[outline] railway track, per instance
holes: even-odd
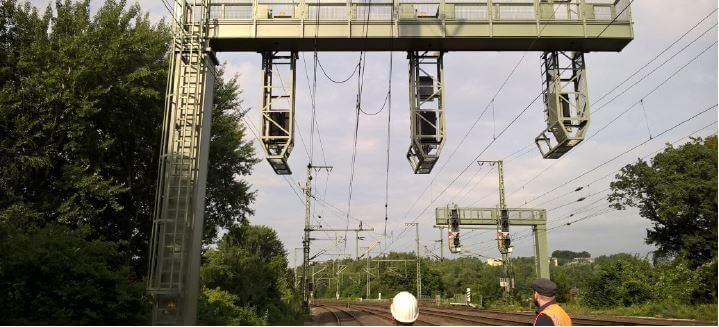
[[[531,325],[534,317],[534,312],[511,312],[496,310],[470,310],[443,308],[421,305],[420,310],[420,317],[440,319],[440,323],[421,318],[416,322],[423,325],[445,325],[449,322],[456,322],[460,324],[483,325]],[[675,325],[686,325],[697,326],[712,325],[716,326],[716,322],[678,319],[671,319],[635,317],[589,316],[583,315],[572,316],[572,320],[575,325],[584,326],[630,325],[658,326]],[[361,311],[380,316],[391,324],[393,321],[388,309],[388,304],[359,304],[353,303],[349,305]]]
[[[338,326],[347,325],[352,325],[363,326],[363,323],[357,318],[355,314],[350,311],[346,310],[339,305],[331,305],[321,304],[317,306],[322,308],[331,313],[333,317],[334,317],[336,321]],[[352,321],[355,323],[347,324],[342,323],[348,321],[339,317],[341,316],[337,314],[338,312],[350,318],[350,321]]]
[[[370,305],[366,305],[350,304],[351,307],[366,313],[379,317],[388,322],[388,325],[394,325],[394,319],[391,314],[387,306]],[[421,318],[416,320],[415,325],[436,326],[441,324],[434,323]]]

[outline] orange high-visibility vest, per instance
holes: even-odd
[[[537,317],[541,314],[544,314],[550,318],[553,322],[555,326],[572,326],[572,322],[570,316],[557,304],[555,303],[548,306],[542,310],[533,321],[533,325],[536,324]]]

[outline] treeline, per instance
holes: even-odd
[[[155,194],[171,35],[169,26],[164,20],[153,24],[137,3],[108,0],[92,13],[89,1],[57,0],[41,11],[24,1],[0,0],[0,187],[0,324],[106,325],[150,324],[151,299],[145,291],[150,233]],[[297,297],[289,286],[286,254],[274,233],[269,228],[248,226],[255,194],[242,176],[250,174],[257,158],[241,123],[240,90],[236,78],[223,79],[221,71],[215,89],[203,241],[208,248],[203,259],[200,322],[219,324],[291,323],[297,319]],[[254,289],[255,280],[230,278],[239,273],[262,278],[262,290]],[[219,230],[231,230],[219,241]],[[272,256],[259,255],[272,246]],[[257,239],[267,240],[271,245],[258,243]]]
[[[717,294],[716,281],[717,261],[713,260],[692,270],[683,260],[661,260],[656,262],[627,253],[596,257],[594,261],[560,266],[550,266],[551,279],[558,284],[557,301],[578,305],[593,309],[607,309],[651,304],[657,307],[670,307],[681,305],[716,304]],[[455,299],[469,288],[472,292],[472,302],[489,307],[504,305],[499,279],[502,275],[502,267],[489,265],[477,258],[465,258],[439,260],[423,258],[421,262],[422,297],[432,299],[438,295],[443,299]],[[367,282],[367,260],[345,259],[314,264],[315,278],[315,296],[319,298],[335,298],[338,289],[341,298],[366,298]],[[384,299],[390,298],[400,291],[408,291],[416,295],[416,262],[392,262],[370,261],[370,298],[377,299],[380,292]],[[514,302],[527,308],[532,307],[530,283],[536,278],[533,257],[513,258],[515,285]],[[392,253],[384,257],[371,259],[415,259],[412,253]]]

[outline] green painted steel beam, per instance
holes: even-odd
[[[367,13],[368,4],[357,0],[316,2],[272,0],[239,1],[235,0],[216,0],[211,7],[210,44],[214,51],[257,51],[278,50],[289,51],[418,51],[422,50],[445,51],[547,51],[551,50],[572,51],[621,51],[634,37],[630,9],[627,0],[617,0],[613,3],[588,4],[583,0],[542,1],[534,0],[508,2],[485,0],[455,2],[451,0],[423,1],[380,1],[371,3],[371,13]]]

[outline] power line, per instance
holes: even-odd
[[[715,9],[707,15],[698,22],[683,34],[677,39],[661,51],[644,65],[635,71],[620,83],[595,101],[595,105],[599,103],[607,96],[623,85],[625,83],[635,76],[641,71],[652,63],[656,60],[685,37],[692,31],[701,24],[712,15],[718,11]]]
[[[359,66],[359,64],[354,66],[354,68],[352,72],[347,78],[339,80],[337,80],[328,75],[321,63],[321,62],[318,57],[318,64],[324,76],[330,81],[337,84],[342,84],[348,81],[357,73]]]
[[[464,169],[438,194],[438,196],[431,200],[429,204],[411,221],[415,223],[418,218],[437,200],[458,180],[460,176],[479,159],[486,151],[492,145],[530,108],[532,104],[537,101],[542,94],[539,94],[521,111],[501,130],[497,137],[493,139],[482,149],[478,155],[474,157]],[[398,237],[400,237],[409,229],[405,228],[399,233]]]
[[[655,57],[633,73],[608,92],[601,96],[591,105],[596,105],[603,99],[629,80],[657,59],[663,54],[675,45],[714,13],[716,9],[708,15],[701,19],[692,27],[688,30],[679,38],[673,42],[659,53]],[[714,26],[704,32],[669,58],[650,72],[644,75],[641,79],[625,89],[619,94],[606,103],[594,110],[594,116],[605,106],[610,103],[653,73],[665,65],[671,60],[690,46],[714,27],[717,25],[715,23]],[[521,186],[510,193],[510,196],[526,186],[547,171],[556,165],[567,156],[563,156],[548,166],[528,180]],[[672,77],[685,68],[688,64],[688,63],[674,73]],[[599,133],[599,131],[592,134],[587,140]],[[689,61],[689,63],[693,62],[696,58],[696,57]],[[577,147],[583,146],[581,142]],[[532,144],[527,145],[531,146]]]
[[[581,143],[575,147],[575,150],[600,133],[615,122],[625,114],[635,107],[640,104],[643,99],[645,99],[673,78],[710,49],[718,43],[716,41],[706,48],[687,62],[659,84],[648,93],[641,97],[641,100],[636,102],[626,109],[621,113],[588,137]],[[568,156],[563,156],[548,166],[528,180],[509,194],[511,196],[526,186],[567,157]],[[628,88],[628,89],[636,85],[636,83]],[[625,90],[622,94],[623,94],[627,91]]]
[[[454,156],[459,148],[465,141],[469,135],[490,107],[493,106],[496,98],[502,91],[523,61],[526,56],[526,52],[525,51],[506,77],[498,89],[471,126],[464,135],[458,144],[452,151],[449,156],[421,193],[408,208],[404,215],[405,220],[415,205],[428,190],[436,179],[441,173]],[[545,29],[548,25],[544,24],[538,33],[538,37],[533,40],[528,47],[527,51],[530,51]],[[552,14],[555,15],[560,6],[556,6]],[[541,96],[541,92],[532,102],[532,103]],[[400,235],[404,233],[407,229],[406,226]],[[608,25],[612,25],[613,21]],[[498,138],[496,135],[494,139]]]
[[[715,24],[709,28],[702,33],[674,54],[641,78],[618,94],[610,100],[597,108],[594,111],[595,114],[633,87],[637,85],[660,68],[664,66],[678,55],[686,50],[698,40],[709,32],[714,31],[718,24]],[[692,59],[685,65],[680,68],[677,72],[681,71],[687,65],[695,60],[698,56]],[[699,54],[699,55],[703,54],[706,50]],[[623,81],[620,85],[624,83]],[[613,90],[609,92],[613,92]]]
[[[592,205],[607,199],[608,195],[606,195],[586,205],[559,219],[547,221],[553,223],[557,223],[576,216],[578,212],[590,212],[604,206],[604,204],[597,206]],[[675,145],[687,138],[689,138],[706,129],[718,123],[715,121],[706,125],[705,125],[698,129],[670,143]],[[525,232],[516,234],[517,237],[513,238],[515,242],[530,236],[532,232]],[[590,185],[609,176],[613,173],[622,169],[621,167],[618,169],[614,170],[608,174],[593,181],[586,185]],[[657,150],[642,157],[643,160],[661,151],[667,149],[663,146]],[[567,226],[576,222],[589,219],[585,217],[577,220],[568,224],[563,224],[557,226],[561,227]],[[468,246],[472,246],[487,243],[490,241],[483,241],[481,242],[469,244]],[[552,211],[565,206],[564,205],[547,210],[548,211]],[[599,194],[609,189],[605,189],[594,194],[594,195]],[[567,193],[564,194],[551,200],[552,201],[567,194]],[[478,233],[473,236],[478,236],[485,233]],[[568,192],[569,193],[575,193],[575,189]],[[567,204],[577,203],[577,201],[573,201]],[[590,214],[590,216],[594,216],[594,214]],[[466,241],[468,238],[464,237]],[[474,229],[470,233],[475,231]],[[551,229],[556,229],[556,227]]]
[[[541,194],[526,202],[529,203],[534,201],[547,195],[561,187],[566,185],[592,172],[626,154],[646,144],[653,139],[648,139],[640,143],[609,159],[596,166],[561,184],[546,192]],[[684,124],[717,107],[717,104],[715,104],[699,112],[663,131],[655,136],[655,138],[667,133]]]

